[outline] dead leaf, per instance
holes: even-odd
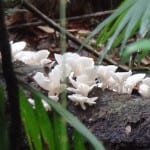
[[[25,22],[24,13],[25,12],[14,12],[7,14],[5,17],[5,24],[8,26],[16,24],[21,22]]]
[[[88,36],[90,33],[90,31],[88,30],[79,30],[78,32],[79,36]]]
[[[55,30],[54,29],[49,27],[50,26],[40,26],[36,27],[43,31],[47,33],[51,34],[55,33]]]
[[[147,58],[143,58],[141,61],[141,63],[147,66],[148,65],[150,65],[150,57],[145,57]]]

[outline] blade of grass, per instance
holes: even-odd
[[[121,49],[124,47],[128,39],[132,34],[132,32],[137,24],[141,19],[142,15],[143,15],[147,5],[145,5],[146,2],[139,0],[131,7],[131,17],[128,24],[126,28],[125,34],[122,44]]]
[[[139,40],[129,45],[125,48],[124,53],[123,53],[121,58],[122,60],[122,62],[126,62],[131,54],[135,52],[145,51],[145,53],[148,51],[150,51],[150,40],[148,39],[143,39]]]
[[[123,18],[125,15],[127,11],[124,11],[121,15],[120,13],[120,17],[119,15],[117,19],[115,22],[116,23],[111,23],[106,25],[99,35],[97,39],[96,45],[97,43],[98,45],[100,41],[101,42],[104,44],[108,39],[116,30],[120,22]],[[107,29],[108,30],[105,29],[106,27]]]
[[[147,3],[147,5],[148,5],[144,14],[141,21],[141,26],[139,32],[139,34],[142,36],[140,37],[144,37],[149,30],[150,32],[150,12],[149,14],[150,8],[150,3]]]
[[[73,142],[74,142],[73,146],[74,144],[74,150],[85,150],[85,145],[84,141],[85,143],[83,136],[78,132],[74,129],[74,133],[73,134],[74,138]]]
[[[130,37],[136,34],[137,32],[136,31],[138,30],[140,23],[140,21],[138,22],[137,23],[134,27],[131,32]],[[125,46],[126,43],[122,43],[121,47],[119,53],[120,57],[121,56],[125,49],[124,50]],[[124,40],[124,36],[126,31],[124,29],[123,33],[124,31],[124,34],[122,38],[121,41],[120,41],[118,41],[118,44],[121,43],[122,40],[123,41]],[[119,36],[120,36],[120,35],[119,34]]]
[[[104,44],[107,39],[107,35],[110,34],[108,32],[110,31],[108,31],[110,28],[110,24],[107,24],[103,29],[103,31],[101,31],[96,40],[96,46],[98,46],[100,44]]]
[[[55,139],[56,145],[56,150],[69,150],[69,144],[67,130],[66,120],[59,115],[58,113],[54,112],[53,116],[54,124]],[[61,100],[62,107],[66,108],[66,92],[63,92],[60,97],[60,102]]]
[[[132,7],[130,7],[126,14],[123,18],[121,22],[119,24],[117,29],[110,39],[108,41],[105,48],[104,49],[100,57],[99,58],[99,63],[101,63],[104,58],[110,49],[111,49],[114,42],[117,38],[118,37],[120,32],[122,31],[129,21],[132,15]]]
[[[40,98],[45,100],[48,104],[52,106],[55,111],[59,114],[73,127],[81,134],[92,144],[95,149],[96,150],[104,150],[104,148],[102,144],[97,139],[81,122],[75,117],[65,109],[59,104],[55,102],[49,98],[45,96],[44,95],[28,85],[22,82],[21,83],[21,84],[24,88],[29,90],[33,93],[40,97]]]
[[[54,126],[55,136],[55,140],[57,143],[56,142],[57,148],[57,150],[67,150],[69,149],[69,145],[67,131],[66,121],[65,119],[54,112]],[[60,22],[61,28],[62,26],[65,30],[66,28],[66,5],[67,1],[65,0],[60,0]],[[60,37],[61,38],[60,42],[61,52],[63,53],[65,52],[67,47],[66,42],[66,34],[62,29]],[[60,97],[60,101],[61,101],[63,107],[65,108],[66,106],[66,97],[67,96],[63,96],[63,94],[65,95],[65,93],[63,93]],[[63,67],[63,71],[64,73],[66,72],[65,67]],[[63,63],[64,65],[65,63],[65,59]],[[66,82],[64,81],[63,81],[64,83]]]
[[[65,118],[63,118],[55,112],[54,111],[53,116],[54,120],[53,118],[54,123],[53,121],[54,126],[55,140],[56,150],[61,150],[59,149],[64,150],[68,150],[69,148],[68,136],[67,134],[66,121],[63,119]]]
[[[21,116],[25,130],[26,131],[29,143],[31,149],[42,150],[42,145],[40,131],[39,124],[38,126],[37,120],[34,109],[33,109],[31,105],[28,101],[27,98],[24,93],[23,90],[20,89],[19,95],[20,97],[20,106]]]
[[[119,45],[123,40],[124,36],[126,31],[124,29],[119,35],[118,37],[114,42],[112,46],[112,49]],[[136,32],[139,27],[140,22],[138,22],[133,29],[131,33],[131,37],[132,36],[135,34],[135,30]],[[124,49],[120,49],[119,54],[120,56],[122,54],[123,50]]]
[[[96,27],[92,32],[83,42],[79,49],[79,52],[83,47],[83,45],[86,45],[89,41],[89,40],[95,36],[98,32],[104,28],[105,25],[106,27],[106,25],[111,23],[121,14],[129,8],[134,4],[136,0],[127,0],[123,2],[117,10],[115,10],[115,12],[105,20]]]
[[[37,115],[37,122],[39,125],[41,132],[44,142],[45,143],[47,148],[51,150],[55,150],[54,139],[53,134],[53,130],[51,121],[49,117],[48,116],[47,112],[46,112],[44,107],[42,103],[40,98],[34,94],[32,95],[34,100],[35,100],[35,109],[36,107],[35,111]]]

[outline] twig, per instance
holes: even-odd
[[[87,14],[79,16],[71,17],[67,18],[68,21],[70,21],[82,19],[87,19],[93,17],[104,16],[110,14],[114,12],[114,10],[111,10],[107,11],[99,12],[88,14]]]
[[[66,18],[67,21],[71,21],[75,20],[86,19],[93,17],[98,17],[99,15],[99,17],[110,14],[115,11],[113,10],[108,10],[110,11],[106,11],[94,13],[79,16],[71,17]],[[38,22],[25,23],[23,24],[13,25],[6,28],[10,31],[12,30],[19,29],[29,27],[35,26],[42,25],[45,23],[41,21],[36,21]],[[59,20],[58,19],[54,19],[54,21],[58,22]]]
[[[82,44],[81,41],[80,41],[77,39],[70,33],[61,27],[51,19],[49,18],[44,14],[36,8],[31,4],[28,1],[24,0],[23,3],[23,5],[27,8],[32,12],[38,16],[42,21],[46,22],[49,26],[53,27],[56,31],[62,32],[63,31],[66,35],[68,38],[69,39],[73,41],[73,42],[79,46]],[[91,47],[86,45],[84,45],[84,49],[92,54],[97,57],[99,57],[100,54]],[[107,58],[109,57],[105,57],[104,60],[112,64],[117,65],[117,63],[109,59]],[[124,70],[128,70],[129,69],[121,65],[119,65],[120,69]]]
[[[23,28],[36,26],[44,24],[43,22],[39,21],[38,22],[34,22],[21,24],[14,25],[7,27],[7,30],[11,31],[17,29],[22,29]]]
[[[78,45],[80,46],[81,44],[82,43],[78,40],[70,33],[61,27],[51,19],[46,16],[46,15],[41,12],[31,4],[25,0],[26,1],[23,1],[24,6],[26,7],[31,11],[37,15],[38,15],[39,18],[45,22],[50,26],[54,28],[55,30],[60,32],[61,31],[62,31],[66,34],[68,38]],[[94,55],[99,56],[99,53],[98,53],[88,46],[84,46],[85,49],[90,52]]]

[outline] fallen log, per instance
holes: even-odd
[[[97,138],[103,142],[106,148],[106,150],[121,150],[125,149],[125,150],[129,149],[140,150],[149,150],[150,148],[150,101],[149,99],[145,99],[137,95],[135,95],[119,94],[109,90],[104,90],[104,91],[97,87],[96,87],[89,93],[89,97],[93,97],[97,96],[98,97],[96,105],[90,106],[85,110],[81,110],[80,106],[74,106],[70,101],[67,108],[84,123],[91,131]]]
[[[119,94],[115,92],[111,91],[107,89],[103,90],[97,87],[94,87],[87,97],[98,97],[96,104],[91,106],[87,106],[87,110],[82,110],[80,106],[75,106],[73,102],[68,99],[68,110],[80,120],[99,140],[103,142],[107,150],[131,150],[129,149],[138,150],[150,150],[150,100],[142,97],[136,93],[136,95],[123,94]],[[14,70],[20,74],[23,71],[24,76],[20,76],[22,80],[24,77],[26,82],[31,79],[30,76],[26,76],[33,68],[23,67],[25,68]],[[33,86],[37,87],[36,83],[32,83],[32,87]],[[34,68],[37,70],[42,68]]]

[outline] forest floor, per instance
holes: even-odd
[[[120,94],[107,90],[102,91],[100,88],[95,88],[89,93],[89,97],[98,97],[97,103],[98,104],[88,108],[87,110],[83,110],[79,107],[74,106],[72,103],[68,103],[68,109],[75,115],[102,141],[106,147],[106,150],[127,150],[131,149],[138,150],[150,150],[150,117],[150,101],[144,99],[136,92],[131,95],[124,94]],[[15,42],[20,41],[26,41],[27,43],[28,50],[32,50],[37,51],[43,49],[48,49],[50,53],[49,58],[54,61],[54,53],[61,53],[60,44],[60,34],[56,29],[41,21],[38,16],[35,16],[27,10],[23,11],[19,11],[6,15],[6,23],[9,33],[10,40]],[[101,15],[94,16],[88,17],[81,16],[67,21],[67,31],[73,35],[77,40],[82,41],[91,33],[95,26],[107,17],[110,13],[101,12]],[[120,59],[118,55],[116,55],[118,49],[116,48],[112,54],[108,55],[108,59],[104,60],[104,65],[113,65],[118,63]],[[148,70],[143,69],[150,65],[150,57],[143,59],[138,69],[135,63],[132,70],[139,72]],[[66,52],[77,52],[80,45],[75,43],[69,37],[67,40],[67,47]],[[89,52],[86,48],[80,51],[80,55],[91,57],[95,60],[97,60],[97,56]],[[96,39],[92,39],[90,43],[94,50],[99,52],[103,49],[103,45],[95,47]],[[119,69],[123,71],[128,71],[129,69],[128,65],[121,65]],[[25,73],[23,77],[29,77],[30,72],[21,71]],[[59,21],[56,19],[53,20],[59,24]]]

